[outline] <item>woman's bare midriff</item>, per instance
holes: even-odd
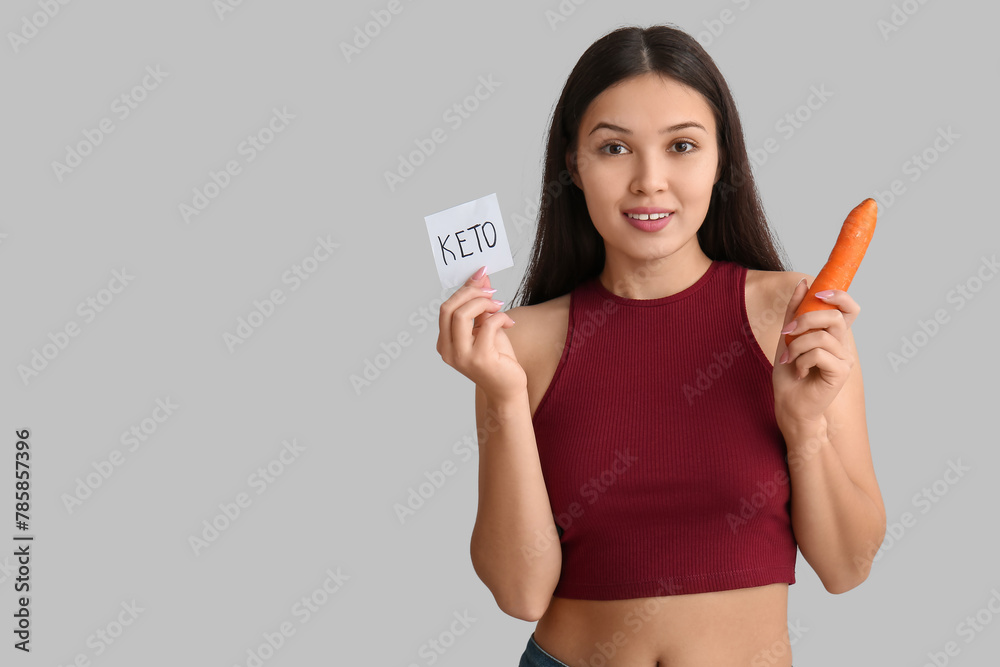
[[[533,632],[536,643],[549,654],[572,667],[790,667],[792,663],[787,623],[788,583],[777,583],[765,586],[705,593],[606,601],[571,599],[554,596]],[[568,294],[540,304],[511,309],[510,314],[518,324],[507,332],[520,364],[527,371],[529,407],[533,416],[555,373],[566,342],[570,298]],[[775,350],[782,318],[763,316],[776,308],[775,294],[790,294],[798,275],[790,272],[748,272],[745,298],[750,325],[762,350]]]
[[[791,651],[787,625],[788,583],[778,583],[765,586],[707,593],[606,601],[570,599],[553,596],[550,605],[534,629],[534,640],[544,651],[572,667],[773,667],[791,667]]]

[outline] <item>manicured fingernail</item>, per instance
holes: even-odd
[[[783,352],[783,353],[779,360],[779,364],[785,364],[788,360],[789,354],[787,350]]]
[[[479,280],[485,275],[487,267],[484,264],[472,277],[473,280]]]
[[[822,291],[816,292],[814,296],[821,298],[828,298],[834,295],[833,290],[824,290]]]
[[[496,292],[498,288],[486,289],[485,288],[481,291],[487,294],[492,294]]]
[[[786,334],[791,333],[795,329],[797,325],[797,321],[793,321],[788,324],[785,328],[781,330],[780,334]]]
[[[501,306],[506,302],[500,301],[498,301],[494,299],[492,301],[495,305]]]

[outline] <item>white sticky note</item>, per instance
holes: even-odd
[[[482,266],[486,265],[489,274],[514,266],[496,194],[494,193],[425,217],[426,224],[440,280],[444,289],[461,285]]]

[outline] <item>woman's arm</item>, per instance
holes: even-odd
[[[541,470],[528,399],[528,377],[517,356],[532,366],[533,319],[524,306],[504,313],[498,310],[501,303],[486,295],[493,293],[485,265],[440,306],[438,350],[443,360],[474,382],[480,459],[478,510],[470,547],[474,569],[493,594],[500,608],[507,614],[528,621],[538,620],[547,608],[561,571],[561,549]],[[521,322],[514,330],[514,313]]]
[[[471,542],[471,556],[476,573],[493,594],[500,608],[507,614],[526,621],[537,621],[547,608],[561,572],[561,547],[542,474],[526,391],[520,397],[499,402],[493,401],[476,385],[476,414],[480,441],[478,510]]]
[[[863,383],[858,353],[849,327],[861,309],[846,292],[836,291],[827,301],[839,309],[803,314],[796,325],[800,330],[823,329],[796,338],[786,350],[782,337],[777,348],[775,364],[776,416],[788,447],[793,529],[801,552],[831,593],[844,593],[867,579],[872,563],[886,532],[886,513],[873,467],[866,422]],[[801,285],[794,291],[785,320],[785,331],[805,291]]]
[[[791,489],[793,530],[801,551],[830,593],[843,593],[857,586],[868,577],[873,559],[884,538],[886,527],[886,513],[874,470],[867,433],[861,370],[855,354],[855,363],[846,384],[819,421],[786,426],[783,431],[788,449]]]

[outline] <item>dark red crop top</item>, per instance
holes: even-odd
[[[749,326],[744,297],[747,269],[734,263],[716,260],[697,282],[677,294],[650,300],[629,299],[609,292],[595,277],[572,290],[566,343],[553,378],[532,419],[550,504],[560,533],[563,566],[554,594],[559,597],[604,600],[719,591],[782,582],[793,584],[797,547],[791,527],[789,473],[785,442],[775,420],[770,361],[760,349]]]

